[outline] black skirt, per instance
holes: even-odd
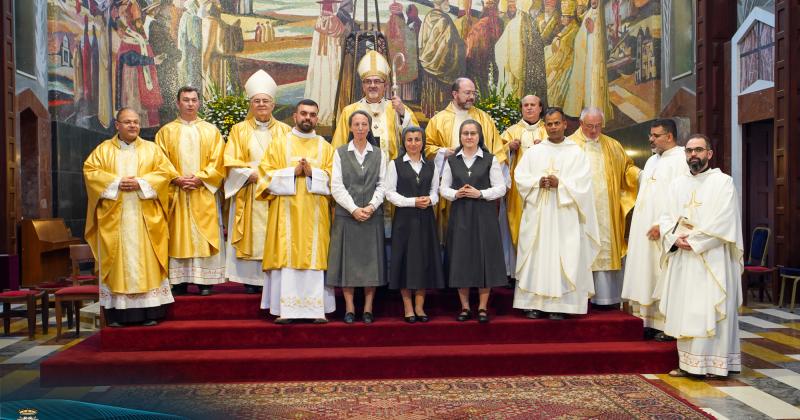
[[[441,259],[441,249],[436,232],[436,224],[433,208],[420,209],[413,207],[397,207],[395,213],[392,228],[391,259],[389,285],[390,289],[439,289],[445,286],[444,274]]]

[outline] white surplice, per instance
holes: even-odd
[[[628,254],[626,260],[622,294],[622,298],[631,302],[633,314],[644,320],[644,327],[664,330],[664,317],[658,310],[658,297],[654,297],[654,292],[661,281],[663,274],[660,264],[661,250],[661,241],[651,240],[646,236],[651,227],[657,226],[660,215],[667,207],[667,191],[671,182],[688,171],[683,147],[676,146],[660,154],[655,154],[648,159],[640,175],[638,196],[633,212],[629,236]]]
[[[595,212],[590,163],[584,153],[573,141],[565,139],[562,143],[553,143],[548,140],[534,146],[524,154],[514,173],[515,182],[524,201],[517,252],[516,278],[517,282],[513,306],[520,309],[533,309],[549,312],[583,314],[587,312],[588,300],[594,293],[594,287],[591,266],[597,254],[599,245],[599,235]],[[554,174],[558,179],[558,187],[547,189],[539,187],[540,178]]]
[[[731,177],[722,173],[719,169],[711,169],[697,175],[687,174],[680,176],[671,183],[667,194],[668,206],[659,221],[663,248],[662,265],[665,271],[660,293],[660,310],[665,316],[664,332],[677,339],[680,368],[690,373],[724,375],[741,371],[741,355],[738,328],[738,309],[742,302],[741,275],[743,268],[743,245],[738,195]],[[682,216],[693,226],[686,239],[693,249],[685,250],[673,246],[678,237],[674,227]]]

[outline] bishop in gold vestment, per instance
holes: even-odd
[[[588,108],[581,113],[581,127],[567,139],[574,141],[586,154],[592,168],[592,184],[600,237],[600,250],[593,263],[592,268],[595,284],[595,295],[591,301],[598,305],[615,305],[621,302],[622,283],[623,277],[621,261],[627,251],[627,245],[624,237],[627,215],[634,206],[638,189],[638,177],[640,170],[636,167],[619,142],[610,137],[602,134],[603,114],[598,108]]]
[[[130,109],[123,109],[118,114],[116,125],[121,131],[120,135],[104,141],[89,155],[84,164],[84,174],[88,198],[85,237],[96,258],[100,287],[100,304],[105,309],[109,325],[118,326],[124,323],[146,321],[149,325],[165,315],[165,305],[173,302],[167,275],[168,232],[166,214],[169,197],[169,183],[174,172],[171,164],[155,144],[138,137],[139,126],[137,113]]]
[[[176,293],[183,293],[188,282],[198,284],[203,295],[209,294],[211,285],[224,283],[224,251],[222,237],[221,209],[216,193],[222,185],[224,176],[223,155],[225,144],[215,126],[197,117],[196,109],[200,101],[185,104],[180,102],[198,98],[195,91],[182,91],[179,103],[180,117],[162,127],[156,135],[156,143],[160,146],[174,166],[178,176],[171,187],[169,227],[170,231],[169,254],[170,258],[169,277],[172,285],[183,285],[175,288]],[[185,108],[194,106],[194,112],[189,112]]]
[[[318,108],[312,100],[303,100],[298,104],[294,114],[295,126],[290,133],[270,143],[268,150],[259,166],[259,175],[267,180],[264,184],[259,183],[256,191],[257,199],[269,201],[266,241],[264,247],[263,269],[267,274],[269,289],[265,288],[262,295],[261,309],[270,309],[270,313],[279,317],[276,322],[285,323],[295,319],[314,319],[318,322],[325,322],[325,314],[336,310],[333,289],[324,286],[324,272],[327,268],[330,233],[330,184],[334,150],[326,140],[315,133]]]
[[[231,200],[228,221],[228,234],[226,246],[226,277],[230,281],[244,284],[249,293],[258,293],[265,282],[265,275],[262,269],[263,248],[265,243],[268,206],[266,201],[256,200],[256,189],[265,186],[266,179],[259,175],[258,167],[273,139],[282,139],[292,128],[273,117],[272,112],[275,106],[276,83],[265,71],[259,70],[246,81],[245,88],[250,101],[250,114],[245,121],[232,126],[225,148],[224,164],[227,171],[225,183],[225,198]]]

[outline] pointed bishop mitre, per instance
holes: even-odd
[[[360,78],[363,80],[368,77],[373,76],[379,77],[383,80],[388,82],[388,76],[391,69],[388,62],[383,55],[374,50],[369,50],[364,56],[359,63],[357,70]]]
[[[258,70],[248,79],[245,85],[245,89],[248,99],[249,99],[258,94],[265,94],[270,96],[274,101],[276,95],[277,85],[272,77],[268,73],[263,70]]]
[[[570,17],[574,16],[576,7],[576,0],[564,0],[561,4],[561,15],[564,16],[570,16]]]

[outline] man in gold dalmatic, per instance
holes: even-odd
[[[169,185],[174,169],[162,151],[153,143],[139,138],[140,127],[138,114],[133,109],[123,108],[117,114],[115,124],[118,134],[100,144],[88,157],[83,167],[88,199],[85,237],[96,258],[100,287],[100,300],[109,326],[118,327],[127,323],[143,323],[147,326],[155,325],[166,313],[166,305],[173,302],[167,271],[168,230],[166,216],[169,197]]]
[[[425,152],[427,157],[434,160],[437,167],[441,168],[445,159],[452,155],[460,143],[459,132],[461,124],[468,119],[475,120],[481,124],[486,148],[490,150],[501,166],[505,165],[506,157],[501,139],[493,119],[488,113],[475,107],[476,87],[472,80],[463,77],[457,79],[451,87],[452,101],[445,109],[439,112],[431,118],[426,128],[426,143]],[[439,238],[445,238],[449,210],[448,200],[440,200],[437,210],[437,222],[439,229]],[[508,170],[506,166],[503,173],[507,174]]]
[[[505,214],[508,223],[501,223],[501,232],[503,236],[504,253],[506,261],[507,274],[513,278],[516,265],[516,251],[523,206],[523,202],[518,190],[514,177],[514,172],[524,153],[534,145],[548,138],[546,129],[543,122],[540,118],[543,109],[543,105],[540,98],[535,95],[527,95],[521,99],[522,119],[517,123],[507,128],[501,136],[510,169],[511,184],[505,198]]]
[[[548,100],[550,106],[557,107],[563,107],[568,89],[568,85],[573,64],[574,52],[573,48],[579,28],[575,18],[575,0],[566,0],[562,2],[561,23],[563,27],[553,40],[550,46],[551,50],[551,55],[546,59]]]
[[[224,176],[223,155],[225,145],[217,128],[213,125],[199,118],[197,114],[200,104],[197,88],[184,85],[178,92],[177,105],[180,117],[161,128],[156,135],[156,141],[176,169],[178,176],[172,180],[170,204],[171,208],[169,220],[169,278],[175,294],[184,294],[189,283],[197,284],[202,295],[210,294],[212,285],[224,282],[225,262],[222,234],[221,211],[216,193],[222,184]]]
[[[262,70],[258,70],[246,81],[245,90],[250,102],[250,108],[248,118],[232,127],[225,148],[224,164],[227,171],[227,175],[224,186],[226,199],[231,199],[228,221],[228,236],[226,246],[226,276],[230,281],[244,284],[248,293],[259,293],[265,284],[265,275],[262,269],[263,251],[266,237],[268,205],[266,201],[256,200],[256,188],[264,186],[267,180],[259,175],[258,167],[273,139],[283,139],[285,135],[291,131],[291,127],[273,117],[272,112],[274,108],[277,85],[271,76]]]
[[[267,279],[262,295],[261,309],[270,309],[270,314],[278,316],[275,323],[286,324],[295,319],[313,319],[317,323],[326,323],[325,314],[335,311],[334,289],[325,287],[324,272],[327,268],[330,237],[330,182],[333,164],[334,149],[326,140],[315,133],[319,109],[318,105],[310,99],[304,99],[296,105],[294,115],[295,125],[290,133],[270,143],[268,150],[259,166],[259,175],[267,181],[256,185],[257,199],[269,201],[266,242],[264,248],[263,269],[266,273]]]
[[[568,138],[577,144],[585,152],[591,167],[593,192],[599,231],[600,249],[592,265],[595,288],[595,294],[592,298],[592,304],[604,306],[615,307],[620,303],[623,283],[622,260],[628,250],[625,238],[626,217],[635,204],[638,188],[639,170],[618,141],[601,133],[605,120],[602,111],[594,106],[583,110],[580,115],[580,128]]]
[[[584,107],[594,106],[600,108],[604,114],[607,121],[613,119],[613,110],[609,99],[606,63],[606,43],[604,14],[599,0],[590,0],[591,8],[587,10],[582,19],[581,26],[575,39],[573,64],[568,85],[568,89],[564,105],[564,112],[570,116],[577,116]]]

